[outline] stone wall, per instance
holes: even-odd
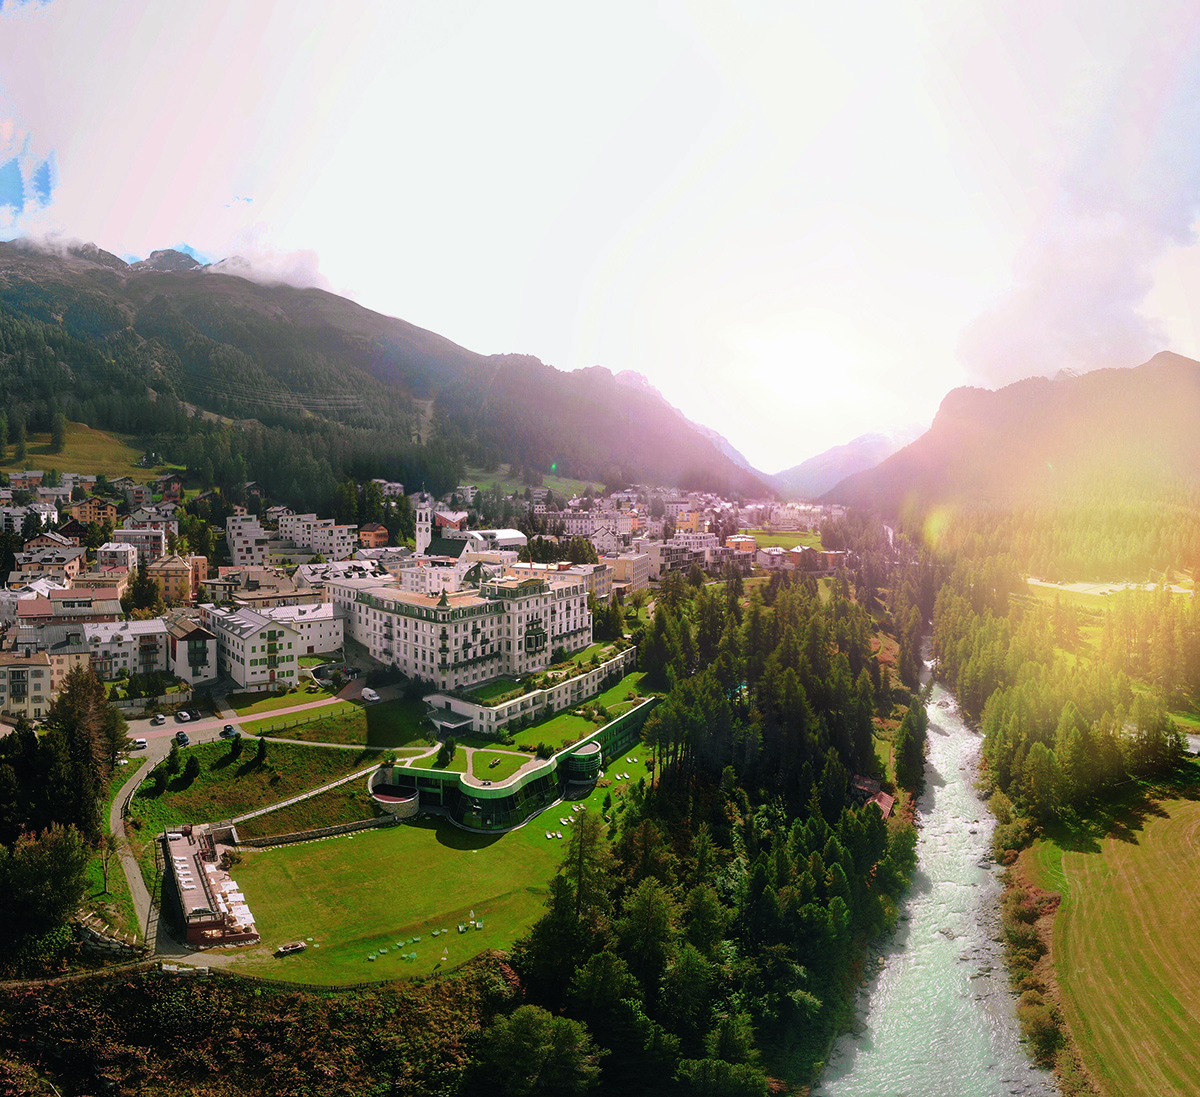
[[[131,934],[120,934],[94,915],[86,914],[79,917],[75,924],[78,937],[84,948],[88,951],[115,959],[139,959],[147,955],[148,951],[144,944],[139,944]]]

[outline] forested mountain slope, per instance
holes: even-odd
[[[613,482],[636,479],[757,493],[766,490],[759,478],[734,462],[658,395],[621,386],[604,368],[565,374],[527,356],[481,356],[442,337],[321,290],[260,283],[198,266],[183,253],[166,251],[132,266],[92,245],[52,251],[16,242],[0,244],[0,411],[45,430],[53,408],[90,425],[149,435],[162,427],[153,405],[159,394],[236,421],[250,420],[295,434],[367,432],[348,442],[331,474],[395,473],[409,465],[423,478],[431,461],[405,452],[438,436],[452,461],[491,466],[501,461],[539,472],[555,463],[561,475]]]

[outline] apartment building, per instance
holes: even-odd
[[[341,560],[352,556],[358,546],[357,529],[353,524],[337,525],[334,519],[320,519],[314,514],[280,516],[279,522],[279,539],[291,541],[297,546],[322,555],[329,559]]]
[[[139,563],[152,563],[166,554],[167,536],[162,529],[120,529],[113,532],[113,541],[133,545],[137,550]]]
[[[299,654],[304,655],[333,652],[341,649],[344,642],[344,619],[330,602],[293,606],[282,606],[262,611],[264,616],[287,625],[297,633],[300,639]]]
[[[210,604],[200,606],[202,623],[217,637],[217,656],[220,673],[230,677],[242,690],[253,691],[292,687],[297,680],[299,655],[303,653],[299,634],[285,622],[274,621],[264,614],[252,609],[225,610]]]

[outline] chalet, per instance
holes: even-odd
[[[75,547],[65,547],[53,545],[15,554],[17,576],[56,575],[69,580],[74,578],[82,569],[86,560],[86,549]]]
[[[168,658],[169,669],[175,676],[196,685],[214,680],[218,673],[218,661],[217,638],[214,632],[204,626],[193,611],[176,611],[165,618],[167,634]]]
[[[45,473],[41,470],[26,470],[9,474],[9,485],[14,490],[33,492],[42,484]]]
[[[181,501],[183,494],[183,483],[180,477],[169,473],[151,482],[150,487],[155,494],[159,494],[164,502],[170,502]]]
[[[72,518],[58,528],[57,532],[71,544],[77,546],[82,545],[87,533],[87,528],[86,524],[76,519]]]
[[[54,531],[44,531],[24,543],[23,551],[28,553],[43,548],[69,548],[78,547],[69,539]]]

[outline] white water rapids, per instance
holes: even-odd
[[[868,985],[858,996],[859,1029],[836,1042],[825,1074],[812,1093],[817,1097],[1050,1097],[1058,1092],[1049,1074],[1034,1067],[1024,1052],[999,942],[999,870],[989,858],[994,820],[972,787],[982,738],[959,719],[952,695],[935,684],[929,708],[929,746],[926,764],[926,789],[918,804],[918,866],[895,933],[867,961]]]

